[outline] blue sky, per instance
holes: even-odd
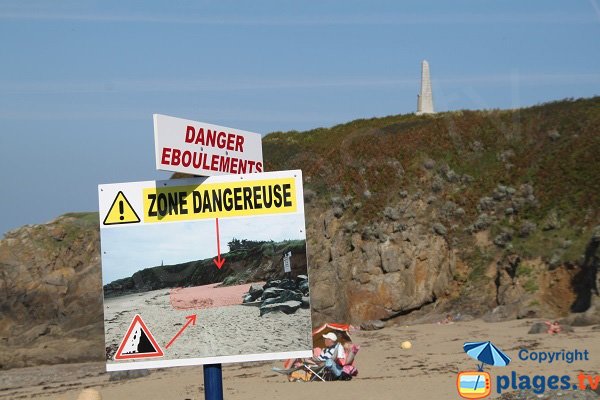
[[[562,1],[381,1],[325,0],[317,2],[278,1],[189,1],[167,2],[145,1],[4,1],[0,2],[0,177],[2,184],[0,234],[24,224],[44,223],[68,211],[97,211],[97,184],[104,183],[165,179],[171,174],[155,171],[152,114],[160,113],[263,133],[281,130],[304,130],[364,118],[414,112],[422,58],[430,62],[436,110],[520,107],[567,97],[588,97],[600,94],[600,0]]]

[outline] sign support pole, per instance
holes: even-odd
[[[205,400],[223,400],[222,364],[207,364],[203,366],[204,378]]]

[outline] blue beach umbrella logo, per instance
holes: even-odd
[[[493,366],[505,366],[509,364],[511,360],[508,356],[491,342],[489,340],[485,342],[466,342],[463,346],[464,351],[471,357],[482,363],[478,367],[479,371],[483,371],[483,365],[486,364]]]
[[[484,364],[495,366],[505,366],[509,364],[511,360],[506,354],[489,341],[484,342],[466,342],[463,346],[464,351],[472,358],[481,363],[478,367],[478,371],[467,371],[459,372],[457,379],[457,388],[460,396],[467,399],[482,399],[489,396],[491,392],[491,378],[489,373],[483,371]]]

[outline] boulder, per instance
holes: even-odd
[[[266,283],[263,287],[265,290],[269,288],[276,287],[277,287],[280,285],[281,281],[279,280],[270,280],[266,282]]]
[[[512,237],[510,233],[508,232],[502,232],[494,238],[493,243],[497,246],[503,248],[511,241]]]
[[[423,166],[424,168],[429,170],[433,169],[436,165],[436,164],[435,160],[428,158],[423,162]]]
[[[340,207],[334,207],[333,210],[333,215],[337,218],[341,218],[343,216],[344,210]]]
[[[303,281],[298,285],[298,289],[304,294],[308,294],[309,290],[309,285],[308,281]]]
[[[383,329],[385,326],[385,322],[384,322],[380,320],[370,320],[364,322],[360,324],[360,328],[363,330],[369,331]]]
[[[303,296],[302,297],[302,293],[290,290],[283,290],[276,299],[278,303],[283,303],[289,301],[301,301]]]
[[[537,334],[546,333],[548,329],[548,328],[545,323],[541,322],[537,322],[533,324],[528,332],[528,334]]]
[[[584,312],[586,313],[573,314],[565,318],[565,322],[573,326],[590,326],[600,324],[600,314],[595,313],[591,312]]]
[[[492,220],[491,219],[486,213],[481,213],[477,218],[477,219],[472,226],[472,230],[476,232],[479,231],[483,230],[487,228],[491,225]]]
[[[242,302],[245,303],[249,303],[255,300],[252,296],[253,295],[247,294],[245,295],[244,296]]]
[[[260,297],[262,294],[264,290],[263,287],[257,284],[252,284],[249,289],[248,293],[252,298],[252,300],[254,300]]]
[[[301,307],[306,309],[310,308],[310,298],[306,296],[303,296],[301,300],[302,301],[302,305]]]
[[[440,192],[443,189],[444,185],[444,180],[440,177],[436,175],[432,180],[431,186],[431,190],[436,193]]]
[[[395,208],[390,207],[386,207],[383,212],[384,216],[390,220],[394,221],[398,221],[401,217],[399,210]]]
[[[276,286],[281,289],[294,290],[297,288],[297,285],[295,281],[291,279],[284,279]]]
[[[439,223],[434,223],[432,228],[435,233],[441,236],[445,236],[447,233],[447,229],[443,224]]]
[[[480,212],[493,210],[495,207],[495,203],[493,198],[491,197],[482,197],[479,201],[477,208]]]
[[[536,230],[537,226],[535,223],[528,221],[524,221],[521,225],[520,229],[519,230],[519,236],[523,238],[527,237],[528,236]]]
[[[552,141],[556,141],[557,140],[561,137],[560,133],[555,129],[551,129],[547,134],[547,135]]]
[[[277,287],[270,287],[266,289],[265,289],[262,294],[262,299],[263,301],[271,298],[276,298],[285,290]]]
[[[528,332],[528,334],[538,334],[547,333],[548,329],[548,326],[543,322],[537,322],[533,324]],[[561,323],[560,325],[561,331],[560,335],[561,334],[566,333],[570,333],[574,331],[572,327],[569,325]]]
[[[261,304],[261,306],[271,304],[278,303],[279,301],[278,297],[273,297],[262,301]]]
[[[546,217],[542,225],[542,230],[546,231],[553,230],[559,228],[560,228],[561,224],[556,210],[552,210]]]
[[[263,304],[260,308],[260,316],[273,312],[278,311],[284,312],[286,314],[292,314],[302,306],[302,301],[288,301],[283,303]]]

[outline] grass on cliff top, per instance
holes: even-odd
[[[97,212],[70,212],[72,213],[67,213],[63,215],[65,217],[74,218],[75,220],[84,224],[99,224],[99,213]]]
[[[588,99],[571,99],[515,110],[462,111],[441,113],[427,116],[403,115],[358,120],[328,128],[320,128],[305,132],[278,132],[267,135],[263,141],[266,170],[303,169],[306,188],[316,191],[320,200],[329,201],[328,196],[350,196],[364,204],[358,214],[359,221],[375,220],[387,204],[403,189],[428,189],[420,187],[419,180],[424,174],[422,163],[427,157],[435,160],[438,168],[445,163],[457,173],[471,175],[475,180],[455,197],[472,216],[478,199],[488,194],[500,183],[517,187],[523,183],[533,184],[539,205],[529,216],[535,220],[542,219],[552,208],[580,222],[587,212],[589,220],[597,221],[600,214],[600,208],[594,206],[600,203],[600,180],[597,173],[600,169],[600,133],[600,96]],[[508,159],[501,160],[503,154],[509,154]]]

